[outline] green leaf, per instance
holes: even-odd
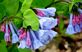
[[[0,3],[4,1],[2,0],[0,0]]]
[[[0,40],[3,40],[4,38],[4,32],[1,32],[0,30]]]
[[[2,4],[5,6],[7,14],[7,16],[12,16],[16,15],[17,12],[19,7],[19,1],[17,0],[4,0]]]
[[[78,2],[82,2],[82,0],[73,0],[73,2],[76,2],[74,3]]]
[[[0,4],[0,22],[6,14],[5,8],[4,5]]]
[[[23,23],[23,27],[27,28],[27,26],[31,26],[33,30],[38,30],[39,28],[39,23],[38,18],[34,12],[30,9],[29,9],[25,11],[23,15],[24,17]]]
[[[55,7],[57,11],[58,16],[59,15],[63,15],[68,16],[69,11],[69,7],[68,3],[64,2],[59,2],[54,4],[53,3],[52,7]]]
[[[19,11],[16,15],[16,17],[23,17],[23,14]]]
[[[69,3],[69,11],[70,13],[74,4],[75,4],[73,0],[71,0],[73,1]]]
[[[13,19],[13,22],[17,28],[20,28],[22,26],[23,22],[24,21],[20,18],[17,18],[17,17]]]
[[[32,7],[35,8],[44,8],[52,2],[54,1],[52,0],[40,0],[36,1],[38,0],[33,0]]]
[[[23,3],[24,0],[18,0]]]
[[[28,9],[30,8],[32,1],[33,0],[24,0],[21,8],[21,12],[23,13]]]
[[[8,52],[19,52],[16,44],[14,44],[12,45],[8,47],[7,46]]]
[[[82,0],[71,0],[71,2],[69,4],[69,12],[71,12],[73,5],[78,2],[82,2]]]
[[[32,52],[30,49],[26,48],[24,49],[19,49],[18,48],[19,52]]]
[[[61,1],[59,0],[54,0],[54,2]]]
[[[0,52],[7,52],[6,43],[6,42],[2,40],[0,44]]]
[[[60,32],[62,35],[64,31],[63,27],[64,29],[64,22],[62,18],[62,16],[60,16],[60,22],[58,26],[60,30]],[[63,30],[63,31],[62,32],[62,30]]]

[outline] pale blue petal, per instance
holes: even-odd
[[[66,30],[66,33],[69,34],[75,34],[76,32],[75,33],[74,28],[72,24],[73,14],[71,12],[70,17],[70,19],[69,24]]]
[[[75,31],[77,32],[81,32],[80,26],[77,24],[73,27],[75,27]]]
[[[57,34],[58,33],[51,30],[39,30],[38,33],[39,40],[44,44],[48,44],[51,39],[52,41],[53,37],[55,37]]]
[[[42,29],[46,30],[50,30],[51,29],[57,25],[57,19],[51,18],[43,18],[39,20],[41,28]]]
[[[49,30],[53,28],[57,25],[57,19],[51,18],[50,18],[46,19],[46,20],[43,24],[43,28],[47,30]]]
[[[52,41],[53,38],[53,36],[54,38],[57,34],[58,33],[52,30],[48,30],[48,32],[47,32],[51,39]]]
[[[17,43],[19,40],[17,34],[12,34],[12,43]]]
[[[74,28],[72,24],[69,24],[66,30],[66,33],[69,34],[75,34],[76,32],[75,33]]]
[[[80,24],[80,28],[82,29],[82,21]]]
[[[50,7],[52,8],[47,8],[48,15],[53,16],[55,16],[56,8]]]
[[[42,46],[44,45],[36,38],[36,37],[33,31],[31,30],[30,29],[30,33],[32,41],[33,49],[37,49]]]

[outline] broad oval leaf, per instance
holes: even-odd
[[[7,14],[7,16],[12,16],[16,15],[17,12],[19,7],[19,0],[4,0],[2,4],[5,6]]]
[[[32,28],[32,30],[38,30],[39,28],[39,21],[35,13],[30,9],[29,9],[25,11],[23,15],[24,17],[23,23],[23,27],[27,28],[27,26],[31,26]]]
[[[32,1],[33,0],[24,0],[21,8],[21,12],[24,13],[24,11],[30,8]]]

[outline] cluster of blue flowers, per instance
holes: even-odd
[[[29,48],[34,50],[39,48],[49,43],[53,38],[53,36],[54,38],[57,34],[58,33],[51,29],[55,28],[55,27],[58,23],[58,19],[57,18],[53,18],[55,15],[56,9],[52,7],[51,8],[43,9],[39,8],[35,8],[36,12],[37,17],[38,16],[40,26],[39,24],[39,30],[37,31],[32,30],[31,28],[27,29],[23,28],[23,27],[18,30],[15,25],[14,25],[12,21],[8,22],[5,23],[7,24],[2,24],[1,30],[4,32],[5,32],[4,38],[6,42],[12,42],[12,44],[19,42],[20,44],[19,43],[18,48]],[[78,33],[82,31],[82,10],[80,9],[78,9],[78,10],[80,14],[78,15],[76,15],[72,13],[70,13],[70,17],[69,24],[66,30],[66,33],[69,34],[73,34]],[[10,31],[12,35],[12,37],[10,37],[10,36]]]
[[[78,33],[82,31],[82,10],[79,8],[78,10],[80,14],[78,15],[72,14],[71,12],[70,17],[70,19],[69,24],[67,28],[66,33],[71,34],[73,34]]]
[[[58,24],[57,21],[58,21],[56,17],[56,19],[52,18],[55,16],[56,9],[52,7],[51,8],[43,9],[39,8],[35,8],[35,9],[37,13],[36,15],[38,16],[39,21],[40,25],[39,26],[39,30],[37,31],[32,30],[31,28],[29,29],[27,29],[23,28],[23,27],[18,30],[15,25],[14,25],[12,21],[8,22],[5,23],[7,24],[3,24],[1,29],[3,29],[1,30],[5,32],[4,38],[6,42],[12,42],[12,44],[19,42],[20,44],[19,43],[18,48],[24,48],[37,49],[49,43],[51,39],[52,41],[53,37],[55,37],[57,34],[58,33],[51,29],[56,28],[54,27]],[[10,35],[11,32],[11,37]]]

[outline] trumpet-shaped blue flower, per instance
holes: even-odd
[[[5,41],[10,42],[11,40],[10,39],[10,35],[8,31],[8,24],[6,22],[6,29],[5,36],[4,37]]]
[[[44,44],[48,44],[50,40],[52,40],[54,36],[55,38],[56,34],[58,33],[52,30],[39,30],[38,33],[38,39]]]
[[[36,38],[36,37],[33,31],[30,29],[30,33],[32,42],[33,49],[37,49],[42,46],[44,45]]]
[[[76,33],[74,30],[74,28],[72,24],[72,22],[73,14],[70,14],[70,19],[68,27],[67,26],[66,33],[68,34],[72,34]]]
[[[55,16],[56,8],[52,7],[45,9],[36,8],[36,10],[40,10],[44,12],[44,16],[47,17],[51,16]]]
[[[17,34],[15,32],[11,23],[9,23],[10,29],[12,33],[12,43],[15,43],[19,41]]]

